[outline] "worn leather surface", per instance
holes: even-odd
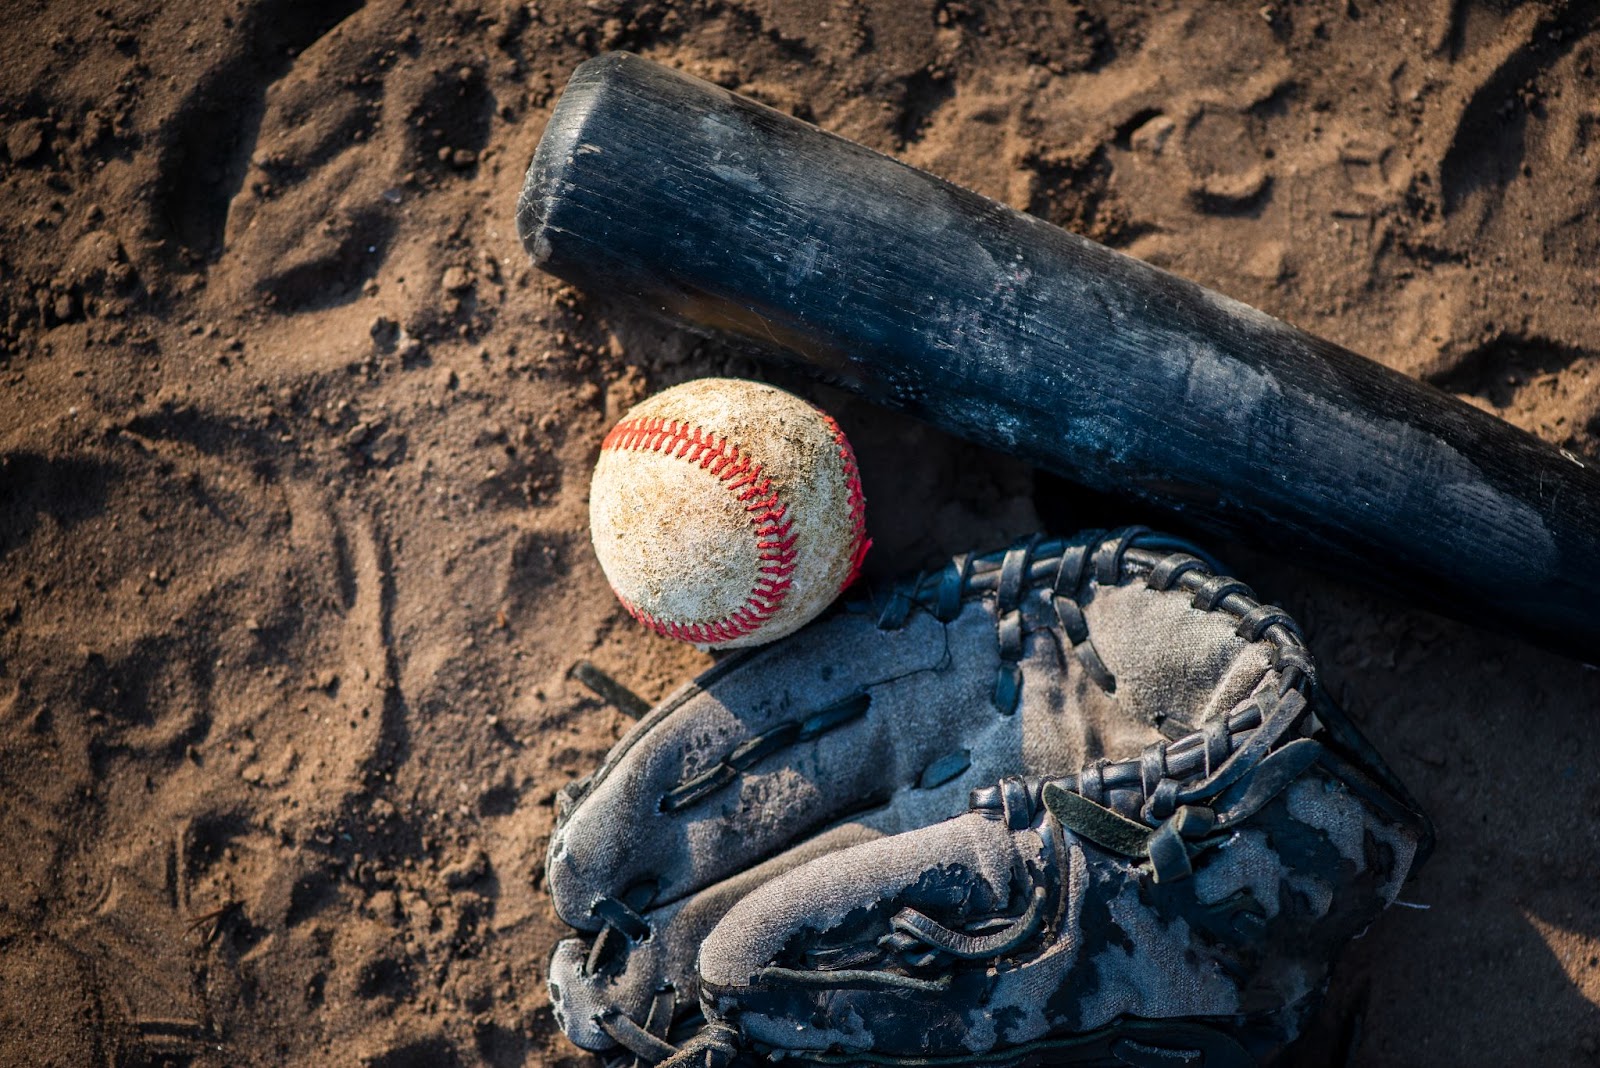
[[[548,884],[559,914],[579,932],[557,948],[549,974],[560,1025],[581,1047],[671,1053],[670,1018],[694,1021],[696,1006],[755,1046],[800,1051],[981,1052],[1105,1026],[1121,1017],[1207,1017],[1281,1011],[1318,988],[1335,949],[1391,900],[1411,861],[1419,833],[1363,803],[1331,772],[1282,788],[1254,818],[1290,832],[1244,828],[1196,849],[1195,873],[1152,896],[1148,862],[1111,853],[1062,826],[1041,801],[1041,783],[1055,780],[1136,821],[1151,782],[1116,787],[1175,737],[1212,727],[1225,751],[1264,731],[1247,727],[1291,693],[1296,735],[1321,728],[1298,695],[1314,686],[1309,657],[1292,626],[1172,540],[1134,531],[1029,541],[856,600],[780,643],[730,658],[656,707],[566,799],[548,857]],[[1195,928],[1220,901],[1248,913],[1230,946]],[[1266,929],[1302,947],[1263,987],[1257,974]],[[898,917],[969,954],[963,960],[925,944],[884,950]],[[1022,784],[1015,804],[968,812],[970,794],[1012,777]],[[1197,758],[1194,739],[1173,749],[1172,776]],[[1380,857],[1350,842],[1378,840]]]

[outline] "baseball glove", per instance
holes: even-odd
[[[825,1064],[1257,1064],[1293,1039],[1324,985],[1334,954],[1388,905],[1431,842],[1431,828],[1407,793],[1317,685],[1314,664],[1294,623],[1186,543],[1137,529],[1028,541],[906,580],[877,598],[858,598],[784,641],[728,658],[645,716],[593,775],[564,793],[547,860],[548,884],[560,916],[580,933],[557,946],[548,977],[557,1020],[578,1046],[641,1064],[713,1065],[760,1054]]]

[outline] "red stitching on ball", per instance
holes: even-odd
[[[634,618],[656,632],[678,640],[705,645],[729,641],[752,633],[778,612],[792,584],[797,555],[793,519],[787,516],[788,506],[760,468],[726,439],[686,423],[657,416],[620,421],[602,440],[601,450],[663,452],[694,463],[717,477],[749,513],[757,541],[759,576],[745,603],[725,619],[709,623],[685,624],[658,619],[617,592],[618,600]],[[838,589],[844,590],[856,580],[871,543],[865,532],[865,502],[855,456],[841,428],[831,416],[821,413],[838,446],[847,489],[849,514],[853,538],[849,571]]]
[[[751,634],[778,612],[791,585],[797,552],[787,505],[760,468],[726,439],[692,425],[658,416],[622,421],[607,434],[601,445],[602,450],[664,452],[695,464],[719,479],[738,501],[744,504],[756,536],[760,575],[745,602],[725,619],[708,623],[686,624],[662,620],[641,609],[619,593],[617,598],[634,618],[662,635],[697,644],[715,644]]]
[[[872,543],[866,535],[865,518],[865,499],[859,472],[853,451],[842,429],[832,417],[823,412],[823,418],[833,432],[835,441],[839,447],[847,488],[853,537],[850,569],[840,586],[841,591],[853,584],[859,576],[867,553]]]

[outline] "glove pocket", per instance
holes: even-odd
[[[988,699],[997,660],[981,605],[948,625],[923,615],[900,630],[880,631],[869,618],[843,614],[815,624],[789,639],[718,669],[642,721],[606,762],[551,836],[546,879],[558,912],[574,928],[591,931],[629,922],[627,914],[667,905],[781,853],[832,824],[862,816],[868,824],[897,822],[898,795],[941,789],[941,817],[959,811],[966,789],[980,777],[1019,771],[1023,751],[1020,722],[996,724]],[[980,768],[964,756],[981,741]]]

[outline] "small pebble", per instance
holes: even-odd
[[[387,351],[394,347],[400,335],[400,328],[398,322],[382,315],[374,319],[369,328],[369,333],[372,339],[379,349]]]
[[[1160,154],[1176,127],[1176,122],[1172,117],[1162,114],[1151,118],[1136,129],[1130,137],[1130,144],[1133,149],[1153,155]]]
[[[445,884],[453,890],[472,884],[487,875],[491,867],[486,852],[477,848],[461,861],[446,867],[443,873]]]
[[[16,162],[23,162],[31,159],[42,150],[44,143],[44,131],[41,123],[35,119],[24,119],[11,127],[5,138],[5,146],[10,159]]]

